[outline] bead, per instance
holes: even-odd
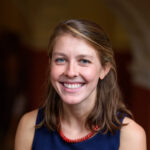
[[[63,133],[61,129],[59,131],[59,135],[60,135],[62,139],[68,143],[76,143],[85,141],[92,137],[95,133],[96,132],[91,131],[89,134],[84,137],[77,139],[70,139],[66,137]],[[98,129],[98,127],[97,125],[94,129],[94,130]]]

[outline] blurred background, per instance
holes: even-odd
[[[150,14],[149,10],[150,2],[147,0],[128,0],[124,1],[116,0],[55,0],[56,1],[48,0],[0,0],[0,113],[1,117],[0,130],[0,150],[13,150],[14,139],[17,125],[20,118],[24,113],[40,106],[44,100],[46,86],[48,66],[48,54],[47,49],[49,38],[54,27],[62,20],[74,18],[82,18],[91,20],[101,25],[109,36],[113,46],[117,63],[118,75],[119,84],[123,94],[124,100],[128,107],[133,113],[136,121],[145,129],[147,136],[148,150],[150,150],[150,79]]]

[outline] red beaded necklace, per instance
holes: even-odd
[[[94,132],[98,129],[98,127],[97,125],[94,129],[95,131],[92,131],[87,135],[81,138],[77,139],[70,139],[66,137],[63,133],[61,129],[59,129],[59,134],[62,138],[63,140],[69,143],[76,143],[88,140],[90,138],[97,132]]]

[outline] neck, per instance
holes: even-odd
[[[60,119],[62,125],[63,123],[64,125],[69,127],[72,128],[83,130],[83,128],[87,128],[85,126],[86,120],[88,116],[91,112],[95,104],[95,101],[94,100],[89,103],[91,104],[84,102],[86,103],[71,105],[64,103],[63,104],[63,113]]]
[[[89,134],[91,132],[89,128],[86,125],[85,127],[86,119],[87,117],[93,108],[95,103],[95,101],[93,104],[89,105],[80,105],[82,104],[73,105],[63,104],[63,113],[61,117],[60,118],[60,127],[63,134],[70,139],[80,138],[85,136]]]
[[[83,107],[81,110],[80,106],[69,106],[65,104],[63,106],[63,114],[62,121],[66,123],[70,126],[77,125],[81,127],[84,126],[84,125],[86,121],[86,119],[89,113],[90,112],[86,110],[85,111]]]

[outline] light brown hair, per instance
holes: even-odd
[[[117,81],[116,64],[114,58],[114,53],[110,41],[108,37],[101,27],[91,21],[83,20],[71,19],[73,20],[68,20],[61,23],[56,27],[50,39],[49,46],[49,58],[51,63],[53,48],[58,37],[64,34],[71,34],[71,35],[84,40],[94,48],[97,52],[99,56],[102,66],[105,67],[108,63],[112,66],[110,70],[103,80],[99,80],[97,87],[97,96],[96,103],[93,109],[88,117],[87,116],[86,125],[93,131],[93,126],[98,125],[102,131],[103,130],[106,134],[109,130],[112,134],[113,132],[121,128],[122,124],[120,121],[121,118],[126,115],[132,118],[132,115],[125,105],[122,100],[121,94],[118,86]],[[61,117],[63,111],[61,99],[53,87],[49,79],[47,94],[47,98],[43,107],[44,111],[44,119],[40,125],[46,125],[50,131],[55,131],[58,127],[58,119],[60,115]]]

